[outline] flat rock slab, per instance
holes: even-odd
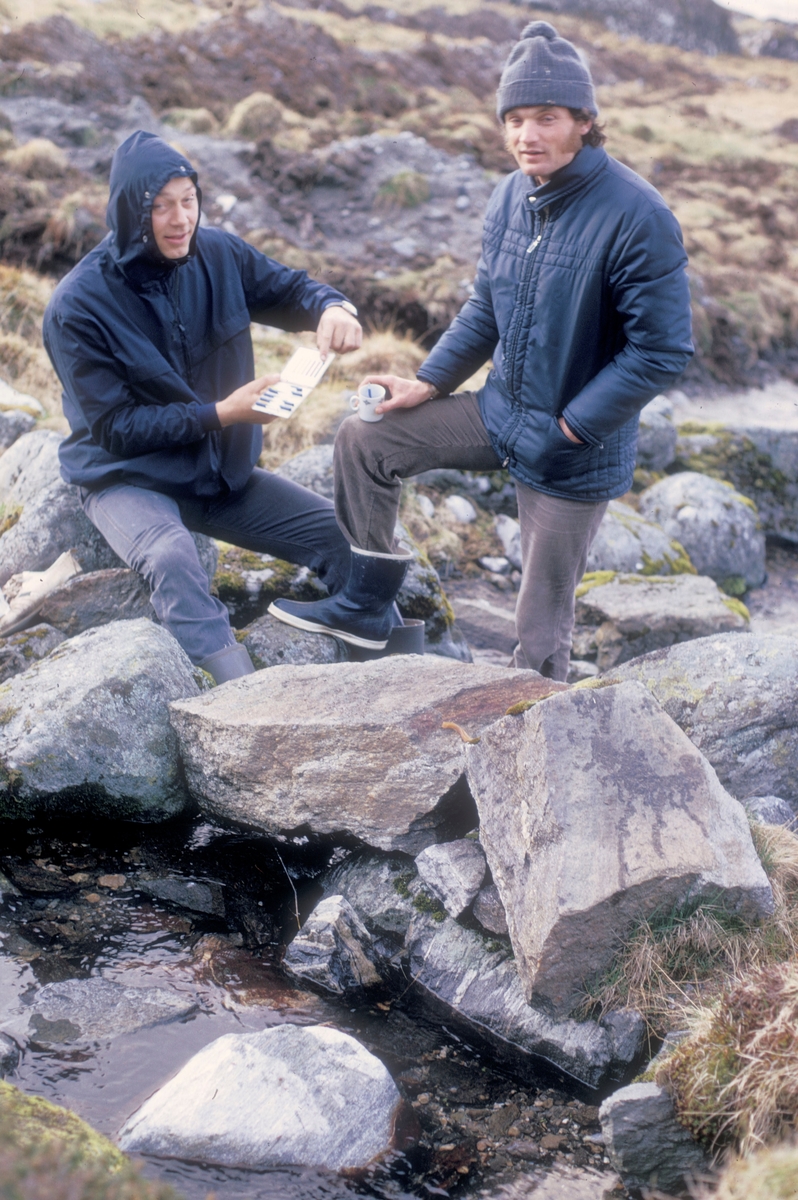
[[[126,987],[110,980],[96,977],[82,980],[74,979],[46,985],[34,996],[30,1021],[31,1036],[38,1042],[53,1044],[105,1040],[155,1025],[184,1018],[196,1009],[197,1005],[193,998],[177,992],[161,988]]]
[[[417,853],[429,844],[464,834],[476,824],[464,777],[463,741],[457,731],[441,727],[451,721],[475,737],[514,704],[537,699],[564,688],[532,672],[460,663],[440,657],[399,656],[371,662],[273,668],[244,678],[191,700],[175,702],[169,716],[178,737],[190,791],[206,814],[245,824],[272,835],[308,830],[321,836],[346,833],[380,849]]]
[[[144,822],[163,820],[183,810],[188,801],[175,737],[168,722],[167,703],[179,697],[196,696],[201,690],[196,671],[171,634],[149,620],[114,622],[61,643],[49,656],[0,686],[0,818],[29,819],[35,814],[75,812]]]
[[[599,669],[607,670],[630,659],[663,647],[716,633],[748,630],[748,619],[741,613],[739,603],[724,597],[713,580],[707,577],[684,574],[667,577],[620,574],[606,582],[585,580],[577,591],[576,610],[576,626],[593,628]]]
[[[740,636],[728,634],[696,640],[660,650],[613,670],[611,678],[641,681],[714,767],[723,785],[740,801],[752,795],[773,794],[794,803],[798,802],[798,638],[784,634],[775,633]]]
[[[124,1152],[185,1159],[226,1166],[254,1168],[300,1165],[338,1170],[363,1168],[390,1148],[400,1101],[399,1092],[384,1065],[348,1034],[325,1026],[286,1025],[256,1033],[224,1035],[199,1052],[125,1123],[118,1141]]]
[[[707,896],[752,919],[772,911],[772,891],[753,845],[744,808],[724,790],[711,766],[641,684],[622,683],[615,686],[582,687],[550,698],[522,714],[497,721],[467,753],[469,782],[480,814],[480,837],[506,912],[509,931],[526,997],[561,1018],[573,1010],[589,980],[607,970],[630,928],[655,911],[670,912],[691,897]]]

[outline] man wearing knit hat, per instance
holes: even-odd
[[[276,617],[303,628],[362,638],[375,647],[383,646],[392,626],[391,603],[404,571],[393,538],[402,480],[436,466],[481,471],[507,468],[517,484],[523,569],[516,614],[518,640],[513,663],[558,680],[566,679],[574,617],[574,594],[607,503],[632,486],[640,408],[679,377],[693,352],[685,253],[678,224],[653,186],[605,153],[591,75],[577,49],[544,21],[528,25],[505,64],[497,94],[497,114],[518,169],[498,183],[487,209],[474,292],[412,381],[389,375],[368,376],[391,394],[379,408],[387,419],[372,424],[351,416],[340,428],[335,449],[335,515],[366,574],[336,596],[308,604],[279,601],[271,609]],[[456,390],[491,357],[494,366],[479,393]]]

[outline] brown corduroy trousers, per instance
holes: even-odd
[[[487,472],[501,467],[480,415],[476,392],[465,392],[385,414],[380,422],[368,423],[355,414],[342,423],[335,442],[335,504],[338,523],[351,544],[361,549],[391,554],[394,550],[394,534],[403,479],[437,467]],[[553,497],[517,482],[521,539],[522,579],[517,601],[515,667],[538,670],[550,679],[566,679],[574,619],[574,592],[585,570],[589,548],[608,505]]]

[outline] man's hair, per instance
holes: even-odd
[[[585,109],[581,109],[569,108],[569,111],[574,120],[580,123],[590,120],[593,122],[588,133],[582,136],[582,144],[598,147],[606,143],[607,137],[604,131],[604,126],[598,124],[592,114]]]

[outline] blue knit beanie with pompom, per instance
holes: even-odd
[[[511,52],[503,70],[497,94],[497,116],[501,122],[507,112],[515,107],[549,105],[586,110],[595,117],[598,111],[591,73],[574,45],[558,35],[552,25],[542,20],[529,24],[523,31],[520,39]]]

